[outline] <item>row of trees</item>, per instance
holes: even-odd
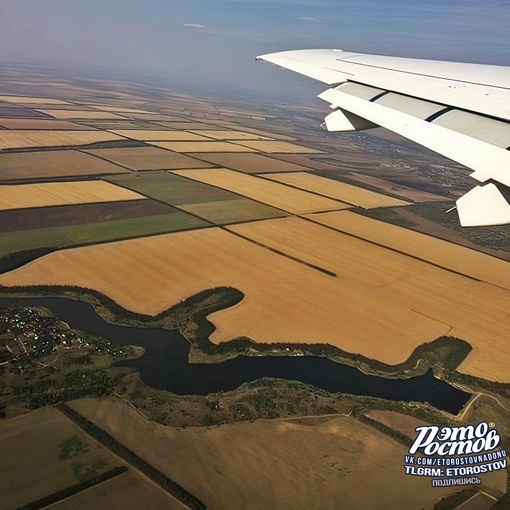
[[[164,474],[118,441],[105,431],[97,426],[75,410],[65,404],[58,404],[56,407],[88,434],[130,464],[150,478],[155,483],[161,487],[171,495],[193,510],[206,510],[206,505],[176,482],[170,479]]]

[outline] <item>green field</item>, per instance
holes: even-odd
[[[238,195],[209,185],[200,183],[180,176],[163,171],[161,172],[156,171],[142,174],[132,174],[107,178],[108,181],[138,192],[149,197],[175,206],[209,202],[230,200],[242,198]]]
[[[283,211],[216,187],[163,171],[164,172],[155,172],[114,176],[108,177],[106,180],[140,193],[146,196],[173,206],[179,207],[191,213],[215,224],[223,224],[234,223],[279,217],[287,215]]]
[[[173,213],[146,217],[125,219],[75,225],[68,225],[50,228],[33,229],[11,232],[0,233],[0,259],[12,254],[45,248],[50,249],[65,248],[80,245],[90,244],[171,232],[199,228],[208,226],[210,224],[184,212],[175,212]],[[0,271],[8,269],[0,264]]]
[[[180,206],[185,210],[200,217],[219,225],[266,219],[287,216],[285,212],[246,198],[240,198],[231,200],[208,202]]]

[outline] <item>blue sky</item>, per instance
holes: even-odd
[[[509,65],[510,43],[510,0],[430,0],[426,1],[406,0],[198,0],[0,0],[0,57],[2,61],[23,60],[40,64],[69,65],[126,73],[135,77],[142,74],[154,75],[170,83],[174,80],[185,81],[220,91],[235,89],[254,94],[269,94],[277,90],[293,95],[302,93],[305,78],[254,61],[255,55],[290,49],[332,47],[368,53]]]

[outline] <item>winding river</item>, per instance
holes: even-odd
[[[133,367],[140,371],[143,382],[149,386],[181,394],[206,394],[232,390],[246,382],[268,377],[300,381],[329,391],[376,397],[392,400],[427,402],[439,409],[457,414],[471,396],[434,377],[431,369],[424,375],[407,379],[389,379],[365,374],[355,368],[331,361],[325,358],[310,356],[263,356],[255,357],[241,356],[218,363],[211,364],[189,363],[188,358],[191,344],[177,331],[154,328],[141,328],[109,323],[100,317],[89,303],[58,297],[42,297],[12,298],[0,298],[0,306],[41,306],[49,309],[72,328],[124,345],[137,345],[145,348],[145,354],[138,359],[121,361],[117,365]]]

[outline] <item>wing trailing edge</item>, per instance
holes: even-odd
[[[381,126],[447,157],[473,170],[470,176],[484,184],[476,187],[457,201],[457,208],[462,226],[481,226],[510,223],[510,204],[501,189],[510,188],[510,150],[510,68],[501,67],[405,59],[343,52],[339,50],[301,50],[264,55],[258,58],[305,75],[328,84],[329,88],[318,96],[329,103],[334,112],[326,116],[323,126],[330,131],[354,131]],[[500,183],[499,187],[489,181]]]

